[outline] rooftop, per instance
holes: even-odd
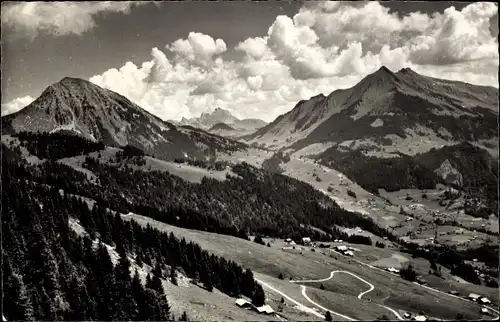
[[[266,313],[271,314],[269,313],[274,313],[274,309],[270,306],[268,305],[264,305],[260,307],[257,307],[257,311],[260,313]]]
[[[250,304],[250,302],[244,299],[240,298],[241,299],[238,299],[235,301],[237,305],[242,306],[246,304]]]

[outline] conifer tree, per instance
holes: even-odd
[[[260,284],[256,284],[254,291],[254,293],[252,296],[252,304],[259,307],[265,304],[265,294]]]
[[[176,270],[175,266],[172,265],[170,271],[170,280],[172,284],[177,285],[178,285],[176,274]]]
[[[3,292],[9,296],[4,296],[3,301],[3,306],[5,314],[9,320],[33,320],[33,308],[28,293],[21,276],[12,271],[11,266],[6,257],[4,260],[3,279]]]

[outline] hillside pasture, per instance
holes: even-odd
[[[371,292],[366,294],[365,298],[377,303],[384,300],[386,305],[403,310],[412,309],[416,306],[428,315],[451,319],[458,313],[475,318],[479,318],[479,306],[475,303],[465,301],[427,289],[404,280],[397,275],[368,267],[357,262],[355,258],[348,258],[329,250],[312,252],[308,247],[284,250],[277,247],[268,247],[249,241],[234,237],[180,228],[164,224],[146,217],[138,215],[125,215],[124,219],[137,221],[141,225],[149,224],[163,231],[172,232],[177,236],[192,240],[208,251],[217,255],[221,255],[251,269],[255,272],[275,278],[281,273],[285,279],[280,282],[284,285],[290,284],[286,279],[321,279],[327,277],[334,270],[343,270],[348,271],[372,283],[379,292]],[[329,292],[333,302],[340,299],[341,294]],[[352,302],[353,310],[359,307],[359,302]],[[297,300],[302,299],[294,290],[293,297]],[[360,244],[353,246],[364,251]],[[296,290],[298,286],[292,284],[290,287]],[[357,284],[350,287],[359,289]],[[392,257],[391,253],[383,257]],[[446,292],[450,289],[442,289]]]

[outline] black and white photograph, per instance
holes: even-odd
[[[1,245],[2,321],[499,321],[499,31],[498,2],[410,1],[184,1],[1,1]]]

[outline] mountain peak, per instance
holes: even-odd
[[[407,68],[403,68],[396,73],[401,74],[406,74],[413,73],[413,74],[417,73],[410,68],[406,67]]]
[[[396,80],[397,82],[397,77],[391,70],[384,66],[383,66],[373,73],[368,75],[359,83],[354,87],[368,88],[372,86],[394,86]]]
[[[379,69],[376,73],[384,73],[392,75],[394,75],[394,74],[390,69],[383,65]]]
[[[55,84],[66,85],[74,85],[89,84],[90,82],[80,78],[70,77],[64,77],[57,83]]]

